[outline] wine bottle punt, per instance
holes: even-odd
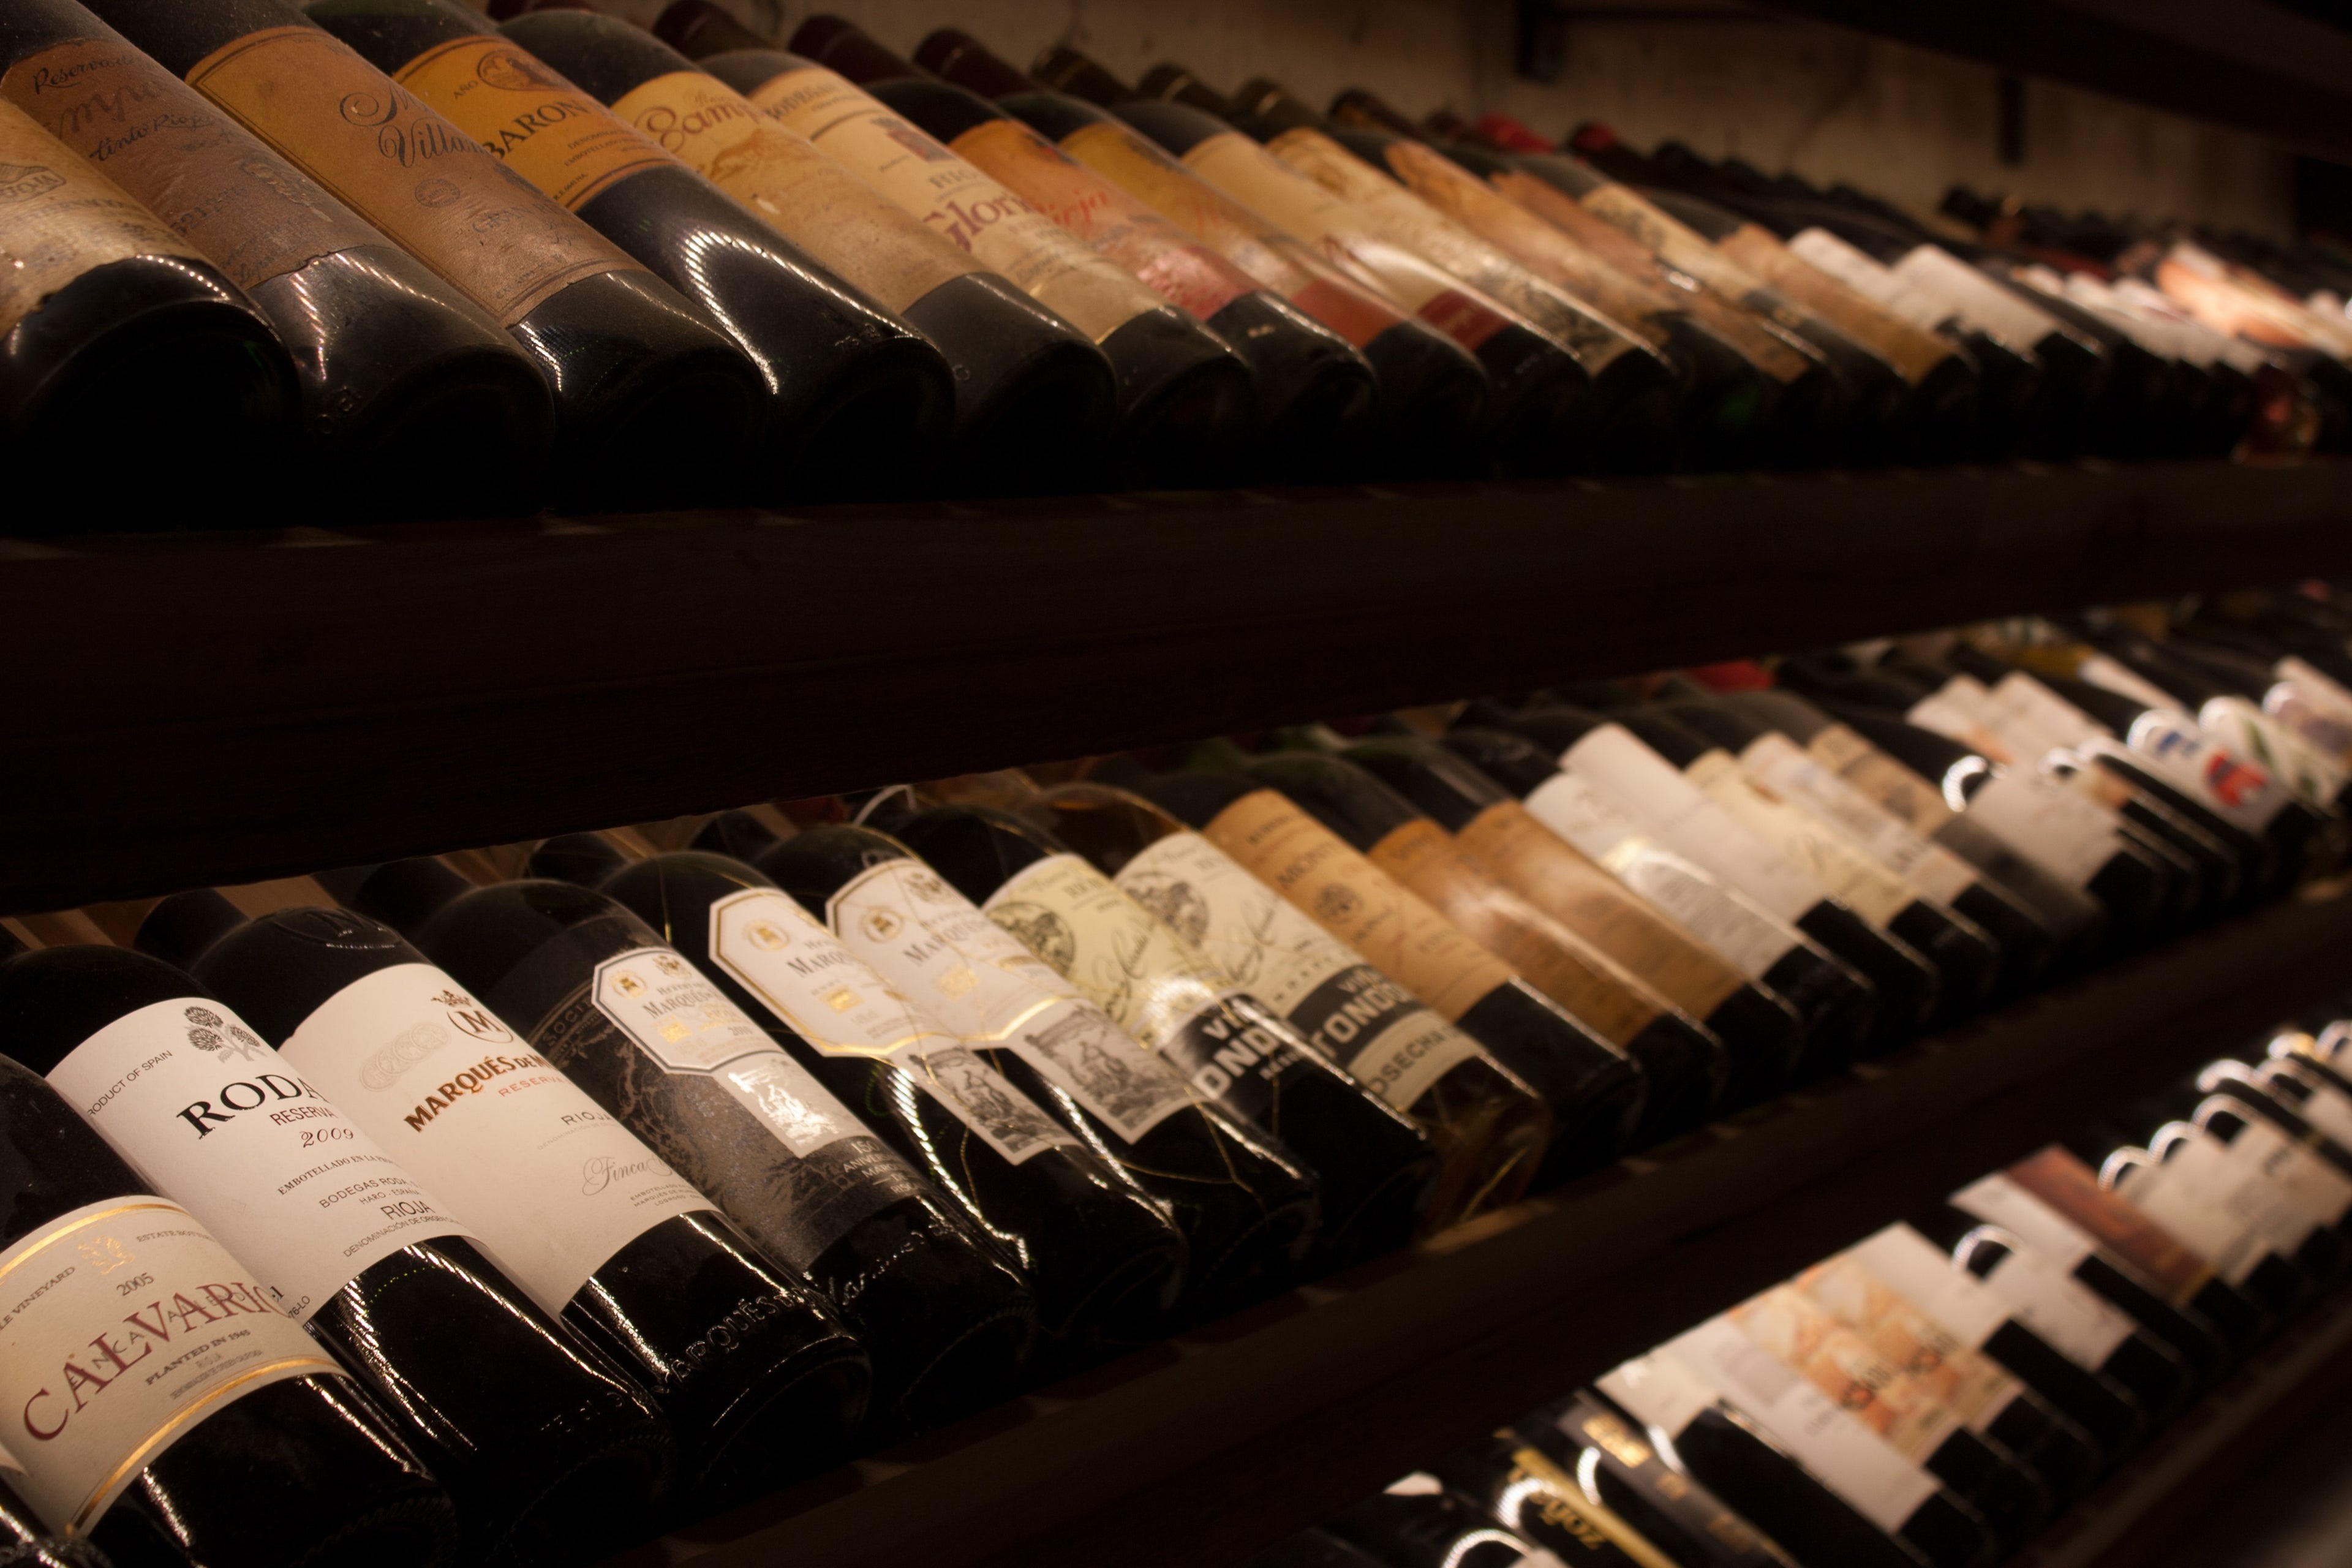
[[[25,1467],[8,1477],[51,1532],[88,1540],[121,1568],[201,1562],[293,1568],[333,1563],[455,1564],[458,1560],[458,1522],[446,1493],[355,1382],[183,1207],[156,1194],[38,1074],[0,1057],[0,1267],[57,1276],[58,1285],[11,1318],[0,1345],[0,1377],[7,1400],[5,1447]],[[164,1387],[87,1363],[94,1326],[108,1350],[131,1366],[154,1355],[209,1352],[221,1358],[193,1380]],[[58,1391],[68,1376],[86,1388],[84,1415],[100,1398],[123,1408],[59,1426]],[[271,1507],[255,1508],[256,1488],[268,1488]]]
[[[673,851],[632,863],[594,835],[572,835],[542,843],[530,860],[531,871],[595,886],[645,920],[911,1165],[1020,1264],[1058,1360],[1076,1362],[1158,1337],[1181,1285],[1186,1253],[1182,1238],[1157,1206],[926,1010],[890,984],[799,905],[745,862],[698,849]]]
[[[0,1010],[12,1058],[43,1074],[109,1145],[239,1254],[278,1306],[330,1350],[404,1426],[409,1443],[449,1489],[472,1552],[488,1561],[523,1563],[576,1555],[649,1530],[677,1459],[672,1435],[641,1389],[545,1314],[491,1262],[433,1195],[220,1000],[173,966],[138,952],[97,945],[40,949],[0,963]]]
[[[321,879],[339,900],[394,927],[499,1016],[522,1026],[525,1038],[731,1218],[766,1256],[823,1290],[866,1348],[875,1373],[871,1419],[885,1430],[924,1426],[999,1398],[1015,1383],[1036,1333],[1035,1304],[1015,1268],[757,1026],[625,908],[602,894],[560,882],[530,879],[476,889],[440,861],[411,860],[333,873]],[[701,1023],[673,1039],[664,1027],[686,1016]]]
[[[1172,1068],[1129,1037],[1108,1014],[895,840],[871,828],[843,824],[806,829],[781,841],[742,813],[716,818],[698,844],[748,858],[805,909],[823,911],[833,934],[965,1039],[967,1047],[1061,1120],[1169,1213],[1188,1244],[1184,1313],[1202,1317],[1246,1301],[1292,1275],[1315,1229],[1318,1210],[1315,1179],[1294,1154],[1192,1093]]]
[[[0,91],[145,206],[247,295],[288,349],[298,382],[307,458],[333,478],[341,522],[355,510],[389,517],[447,514],[496,515],[536,508],[552,418],[546,386],[509,338],[475,304],[202,96],[72,0],[26,0],[0,17]],[[215,418],[202,395],[184,398],[184,412]]]
[[[620,510],[688,500],[725,481],[726,463],[746,451],[762,386],[755,369],[715,326],[621,248],[517,179],[464,133],[284,0],[100,0],[89,9],[481,307],[506,330],[545,382],[557,415],[548,497],[557,506]]]
[[[954,379],[955,436],[944,467],[960,494],[1035,487],[1071,444],[1096,440],[1112,423],[1114,390],[1110,368],[1098,349],[1058,316],[737,92],[640,28],[591,12],[542,12],[517,19],[502,30],[847,281],[921,331],[945,355]]]
[[[1412,1234],[1439,1173],[1437,1152],[1420,1129],[1330,1062],[1197,947],[1053,836],[1019,817],[988,807],[949,805],[923,809],[884,826],[937,872],[1112,1015],[1128,1032],[1174,1067],[1194,1092],[1294,1150],[1318,1175],[1322,1205],[1319,1258],[1335,1265],[1394,1247]]]
[[[141,950],[182,966],[270,1041],[290,1069],[402,1162],[536,1303],[609,1356],[654,1395],[681,1447],[682,1495],[710,1507],[747,1496],[837,1458],[863,1414],[870,1376],[862,1351],[815,1292],[768,1262],[741,1232],[646,1145],[528,1047],[516,1031],[383,923],[343,909],[292,907],[247,921],[219,894],[205,890],[163,900],[139,928]]]

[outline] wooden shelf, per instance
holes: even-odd
[[[614,1568],[694,1560],[703,1568],[794,1561],[838,1568],[1211,1568],[1238,1560],[1866,1233],[2077,1126],[2101,1109],[2154,1090],[2343,985],[2352,894],[2326,888],[2106,969],[1395,1257],[1316,1286],[615,1560]]]
[[[2266,0],[1980,0],[1969,5],[1887,5],[1875,0],[1760,0],[1767,8],[1976,59],[2021,75],[2042,77],[2269,136],[2337,159],[2352,154],[2352,33]]]
[[[1969,617],[2264,584],[2352,569],[2352,465],[2067,467],[1077,498],[1043,501],[236,534],[99,537],[0,544],[0,659],[18,679],[1,742],[0,914],[267,877],[1509,689],[1948,625]]]

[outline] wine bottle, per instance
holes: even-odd
[[[2322,1285],[2342,1272],[2347,1260],[2344,1226],[2352,1198],[2352,1178],[2337,1164],[2352,1165],[2352,1157],[2260,1089],[2242,1063],[2211,1063],[2196,1077],[2103,1118],[2100,1131],[2117,1131],[2144,1147],[2147,1156],[2235,1217],[2248,1221],[2312,1282]]]
[[[674,0],[656,16],[652,28],[658,37],[694,61],[719,52],[737,49],[766,49],[775,47],[775,40],[747,26],[712,0]]]
[[[1800,1047],[1785,1076],[1801,1079],[1850,1059],[1867,1038],[1876,1006],[1876,988],[1809,937],[1690,861],[1653,842],[1638,821],[1584,782],[1558,770],[1549,751],[1516,733],[1465,725],[1449,731],[1444,744],[1518,800],[1530,817],[1596,865],[1607,867],[1631,890],[1685,930],[1759,986],[1794,1006],[1804,1027]]]
[[[1018,1262],[1036,1300],[1041,1327],[1064,1363],[1091,1360],[1107,1347],[1147,1342],[1162,1328],[1182,1282],[1184,1241],[1157,1206],[929,1013],[896,989],[750,865],[704,850],[677,850],[632,863],[594,835],[571,835],[544,842],[530,858],[530,871],[597,888],[644,919],[835,1096]]]
[[[1519,1568],[1522,1563],[1541,1561],[1540,1551],[1532,1542],[1508,1530],[1497,1528],[1490,1516],[1425,1471],[1416,1471],[1337,1515],[1327,1525],[1331,1533],[1363,1549],[1388,1568]],[[1590,1556],[1569,1561],[1593,1562]]]
[[[546,1314],[558,1318],[652,1393],[680,1444],[685,1495],[713,1505],[780,1483],[838,1456],[863,1413],[869,1377],[863,1352],[817,1295],[766,1261],[740,1232],[643,1142],[520,1041],[520,1035],[383,924],[342,909],[290,907],[249,921],[217,893],[204,890],[163,900],[138,929],[140,949],[182,967],[278,1049],[290,1072],[328,1097],[362,1134],[400,1152],[403,1163]]]
[[[1556,464],[1555,447],[1580,438],[1590,407],[1589,377],[1569,351],[1527,320],[1383,235],[1379,217],[1336,195],[1221,119],[1185,103],[1135,100],[1117,106],[1120,118],[1232,200],[1261,215],[1364,287],[1388,297],[1476,358],[1490,385],[1485,436],[1496,460],[1514,468]]]
[[[0,208],[0,246],[11,258],[0,299],[0,446],[19,466],[60,464],[115,476],[100,495],[71,508],[18,510],[15,526],[35,532],[56,527],[156,527],[158,517],[190,514],[184,475],[217,462],[224,450],[252,454],[264,474],[282,458],[298,402],[293,373],[265,317],[204,255],[50,132],[12,99],[0,103],[0,164],[14,172]],[[115,457],[124,428],[142,431],[142,462],[123,466]],[[266,492],[242,495],[219,521],[280,503]],[[194,516],[212,521],[211,503],[198,501]]]
[[[1000,1397],[1016,1378],[1036,1332],[1035,1307],[1019,1273],[761,1030],[634,915],[608,897],[557,881],[519,881],[476,889],[440,861],[413,860],[334,872],[320,879],[340,901],[394,927],[499,1017],[523,1026],[524,1039],[724,1211],[766,1256],[824,1290],[869,1354],[875,1378],[871,1418],[885,1428],[925,1426]],[[665,1028],[688,1016],[701,1023],[673,1039]]]
[[[1514,1203],[1532,1181],[1549,1135],[1551,1114],[1535,1092],[1415,996],[1297,910],[1210,842],[1141,796],[1097,784],[1077,782],[1045,790],[1011,807],[1079,853],[1129,895],[1190,940],[1317,1049],[1420,1127],[1438,1150],[1444,1165],[1423,1222],[1435,1230],[1486,1207]]]
[[[134,951],[91,945],[22,952],[0,964],[0,1007],[13,1059],[44,1075],[111,1148],[236,1252],[277,1306],[329,1349],[404,1426],[408,1442],[449,1489],[472,1552],[522,1560],[583,1554],[597,1543],[645,1533],[677,1465],[675,1440],[642,1390],[542,1312],[497,1268],[433,1196],[217,998],[169,964]]]
[[[1639,821],[1666,847],[1696,863],[1819,942],[1865,976],[1879,994],[1880,1008],[1869,1039],[1887,1047],[1927,1018],[1937,1001],[1938,974],[1918,952],[1840,900],[1810,871],[1801,868],[1631,731],[1611,719],[1567,707],[1509,712],[1478,705],[1465,715],[1473,722],[1507,729],[1552,751],[1558,770],[1580,779]]]
[[[1171,1068],[1129,1038],[1108,1015],[894,840],[870,828],[842,824],[807,829],[781,841],[742,813],[715,818],[698,844],[749,858],[805,909],[822,911],[832,933],[905,994],[915,997],[995,1069],[1056,1115],[1167,1210],[1188,1244],[1184,1311],[1201,1317],[1244,1303],[1292,1276],[1311,1240],[1318,1214],[1315,1180],[1293,1154],[1211,1104],[1197,1100]]]
[[[548,11],[518,18],[502,30],[834,272],[921,331],[944,353],[954,378],[955,440],[945,462],[960,494],[1034,486],[1057,467],[1070,443],[1097,441],[1112,423],[1114,390],[1109,365],[1092,343],[1043,305],[729,88],[643,30],[592,12]]]
[[[2254,1079],[2263,1093],[2301,1118],[2340,1148],[2352,1149],[2352,1079],[2330,1062],[2315,1037],[2301,1030],[2288,1030],[2266,1042],[2267,1058],[2253,1068]]]
[[[717,328],[623,250],[505,172],[494,157],[284,0],[99,0],[89,8],[489,313],[535,364],[553,400],[557,424],[549,479],[552,504],[607,510],[679,502],[731,482],[726,467],[746,451],[762,385],[754,368]]]
[[[2000,1551],[1980,1516],[1805,1378],[1792,1375],[1727,1318],[1717,1316],[1597,1380],[1597,1390],[1676,1453],[1692,1475],[1802,1563],[1855,1564],[1859,1568],[1987,1568]]]
[[[1506,1431],[1433,1462],[1428,1472],[1444,1485],[1449,1497],[1469,1506],[1482,1521],[1493,1522],[1548,1556],[1525,1561],[1587,1565],[1591,1568],[1677,1568],[1676,1563],[1625,1521],[1584,1492],[1576,1477]]]
[[[1451,836],[1474,867],[1589,943],[1716,1036],[1729,1053],[1727,1102],[1748,1104],[1778,1088],[1795,1066],[1803,1046],[1803,1021],[1788,1002],[1756,984],[1533,817],[1512,795],[1461,756],[1433,740],[1399,738],[1361,742],[1340,754],[1392,788]]]
[[[1287,1538],[1248,1560],[1244,1568],[1386,1568],[1385,1564],[1322,1529],[1309,1529]]]
[[[131,46],[75,0],[26,0],[0,17],[0,92],[161,219],[254,301],[290,354],[311,461],[333,474],[340,510],[402,518],[461,509],[478,517],[534,510],[552,420],[546,387],[509,338],[476,305],[163,67]],[[200,396],[182,402],[207,426],[225,407]],[[178,440],[178,420],[156,427]]]
[[[2095,1158],[2101,1187],[2122,1199],[2189,1248],[2267,1314],[2266,1328],[2297,1313],[2315,1291],[2315,1275],[2297,1255],[2315,1229],[2294,1211],[2289,1200],[2257,1173],[2234,1166],[2216,1142],[2192,1137],[2170,1145],[2171,1161],[2132,1140],[2135,1135],[2153,1141],[2164,1129],[2160,1124],[2141,1133],[2110,1119],[2066,1141],[2064,1145],[2088,1166]]]
[[[37,1073],[0,1057],[1,1268],[37,1270],[54,1283],[13,1311],[0,1343],[0,1391],[6,1398],[5,1447],[20,1458],[8,1479],[51,1532],[89,1542],[128,1568],[185,1561],[286,1566],[339,1559],[446,1564],[457,1562],[457,1521],[446,1494],[360,1387],[184,1207],[149,1192],[146,1184]],[[159,1353],[211,1359],[193,1377],[161,1384],[121,1373]],[[255,1487],[268,1487],[272,1506],[255,1509]]]
[[[2262,1058],[2222,1058],[2205,1065],[2192,1080],[2195,1093],[2202,1096],[2186,1119],[2222,1138],[2235,1155],[2259,1164],[2341,1234],[2351,1217],[2352,1144],[2337,1134],[2346,1128],[2345,1096],[2329,1079],[2343,1081],[2329,1069]],[[2328,1121],[2326,1126],[2305,1112],[2315,1110]],[[2188,1089],[2175,1090],[2185,1103]]]
[[[26,1469],[0,1448],[0,1557],[17,1568],[113,1568],[107,1559],[84,1539],[68,1539],[51,1533],[27,1501],[7,1482],[10,1476],[24,1478]]]
[[[1380,868],[1317,816],[1246,773],[1190,770],[1139,781],[1136,791],[1187,825],[1475,1041],[1543,1100],[1554,1118],[1553,1134],[1534,1184],[1546,1187],[1605,1163],[1625,1148],[1647,1089],[1640,1069]]]
[[[1194,1092],[1296,1151],[1318,1174],[1322,1198],[1321,1257],[1336,1262],[1394,1247],[1412,1232],[1438,1173],[1436,1151],[1420,1129],[1330,1063],[1203,952],[1048,833],[1007,814],[986,807],[950,805],[923,809],[885,826],[938,873],[1108,1011],[1130,1036],[1175,1067]]]
[[[1074,49],[1049,50],[1061,73],[1041,81],[1019,72],[957,28],[941,28],[926,38],[916,58],[952,82],[992,98],[1043,132],[1057,115],[1071,122],[1057,142],[1066,154],[1107,177],[1352,345],[1376,374],[1378,447],[1365,444],[1347,455],[1359,471],[1427,474],[1461,470],[1487,405],[1486,376],[1465,350],[1433,327],[1419,321],[1382,294],[1362,286],[1267,219],[1228,196],[1113,115],[1073,112],[1086,108],[1116,111],[1136,93]]]

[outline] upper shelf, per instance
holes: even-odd
[[[2042,77],[2248,131],[2339,158],[2352,155],[2352,34],[2266,0],[1978,0],[1969,5],[1887,5],[1882,0],[1759,0],[1769,8],[1979,60],[2019,74]]]
[[[0,913],[31,911],[1008,764],[1952,624],[1965,619],[2352,572],[2352,465],[2077,467],[1090,497],[1036,501],[236,534],[86,538],[0,546],[0,658],[19,680],[1,743]]]

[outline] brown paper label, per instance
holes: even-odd
[[[53,294],[94,268],[143,255],[204,260],[193,247],[11,102],[0,104],[0,334],[5,334]]]
[[[325,31],[309,25],[257,30],[214,52],[189,72],[187,80],[480,304],[504,325],[512,326],[555,292],[583,279],[609,271],[643,271],[638,264],[507,169],[481,146]]]
[[[1262,789],[1232,803],[1207,825],[1202,835],[1385,973],[1402,984],[1440,1016],[1452,1023],[1494,991],[1516,979],[1512,970],[1279,793]]]
[[[1399,826],[1371,847],[1369,858],[1538,988],[1612,1044],[1622,1046],[1666,1010],[1663,1002],[1572,933],[1481,873],[1461,853],[1451,838],[1435,824],[1423,817]]]
[[[1615,879],[1534,818],[1517,801],[1501,801],[1480,813],[1455,837],[1459,847],[1480,869],[1621,964],[1678,1006],[1704,1018],[1747,982],[1741,973],[1632,893]]]
[[[21,58],[0,78],[0,91],[178,233],[236,284],[247,289],[344,248],[385,242],[308,176],[261,144],[204,98],[144,54],[118,39],[72,40]]]
[[[672,161],[600,104],[526,52],[501,38],[478,35],[444,43],[411,59],[394,79],[473,138],[511,170],[570,210],[575,211],[626,175]]]
[[[1886,361],[1914,385],[1953,353],[1951,346],[1933,334],[1906,322],[1790,251],[1778,237],[1751,223],[1725,237],[1717,246],[1722,253],[1768,284]]]
[[[2143,1273],[2177,1304],[2187,1304],[2213,1277],[2213,1270],[2189,1247],[2158,1226],[2130,1200],[2101,1187],[2096,1173],[2067,1150],[2053,1144],[2007,1169],[2007,1177]]]
[[[1040,212],[1036,205],[831,71],[814,67],[782,73],[761,85],[751,100],[933,230],[1060,314],[1097,343],[1145,310],[1165,308],[1160,296]]]
[[[1833,724],[1817,732],[1807,745],[1807,752],[1818,762],[1853,785],[1857,790],[1922,835],[1931,837],[1958,816],[1945,802],[1936,786],[1843,725]]]
[[[646,80],[614,102],[614,112],[667,152],[676,156],[889,310],[900,312],[945,281],[984,268],[979,260],[916,221],[797,133],[716,79],[701,71],[682,69]]]

